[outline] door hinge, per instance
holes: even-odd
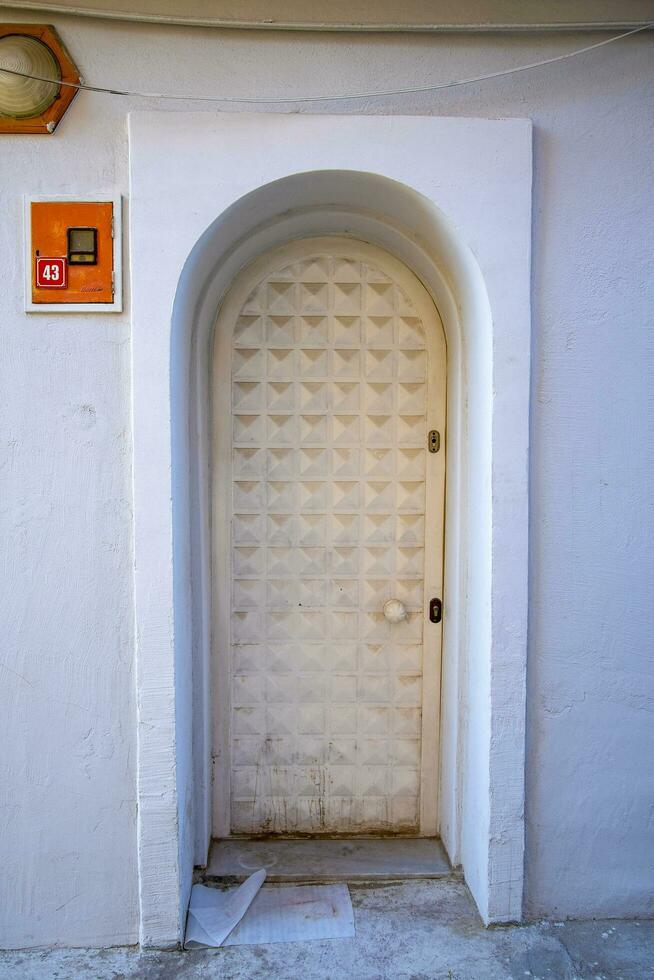
[[[442,601],[438,598],[434,598],[430,600],[429,607],[429,618],[431,623],[439,623],[442,618]]]
[[[428,448],[429,452],[433,453],[437,453],[440,448],[440,432],[435,429],[431,429],[428,434]]]

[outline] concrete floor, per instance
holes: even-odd
[[[357,936],[353,939],[164,953],[119,949],[97,951],[59,950],[0,953],[0,980],[193,980],[197,978],[289,980],[373,980],[527,980],[647,980],[654,977],[654,921],[597,921],[582,923],[540,923],[529,926],[483,929],[464,883],[442,879],[371,885],[357,884],[351,886]]]
[[[243,880],[258,868],[265,868],[268,882],[312,882],[375,880],[400,880],[451,877],[452,873],[447,856],[440,841],[434,838],[395,838],[363,838],[275,839],[263,841],[233,838],[213,841],[206,871],[198,873],[198,880],[206,881],[230,879],[236,881]]]

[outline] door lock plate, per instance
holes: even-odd
[[[435,429],[431,429],[428,434],[428,448],[429,452],[433,453],[437,453],[440,448],[440,432]]]

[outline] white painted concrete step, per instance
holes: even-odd
[[[233,838],[213,841],[207,869],[199,874],[199,880],[215,880],[220,879],[243,880],[259,868],[266,868],[268,882],[294,882],[425,879],[449,877],[454,875],[440,841],[434,838],[385,838],[375,839],[353,838],[287,839],[251,840]]]

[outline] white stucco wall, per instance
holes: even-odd
[[[107,316],[22,313],[22,194],[84,194],[125,188],[127,157],[123,106],[107,102],[100,113],[80,100],[56,140],[0,138],[0,441],[0,536],[3,550],[0,627],[0,947],[75,943],[98,945],[134,942],[137,936],[134,656],[131,531],[130,338],[128,299],[125,313]]]
[[[641,35],[568,63],[447,92],[320,106],[316,111],[386,112],[495,117],[530,117],[535,125],[531,463],[531,554],[528,716],[526,914],[571,916],[651,914],[652,873],[643,857],[654,849],[651,776],[645,763],[653,754],[650,585],[653,575],[650,504],[654,480],[645,436],[651,353],[654,134],[650,125],[654,79],[651,37]],[[53,138],[0,137],[0,290],[2,475],[0,532],[5,549],[0,668],[0,945],[128,944],[138,937],[135,781],[136,735],[132,607],[130,337],[129,275],[123,315],[25,315],[22,311],[22,194],[128,193],[126,114],[132,108],[157,108],[147,101],[80,95]],[[425,85],[560,53],[589,42],[588,36],[456,37],[365,37],[231,33],[96,23],[64,17],[53,20],[88,82],[151,89],[283,94]],[[38,20],[7,11],[5,19]]]

